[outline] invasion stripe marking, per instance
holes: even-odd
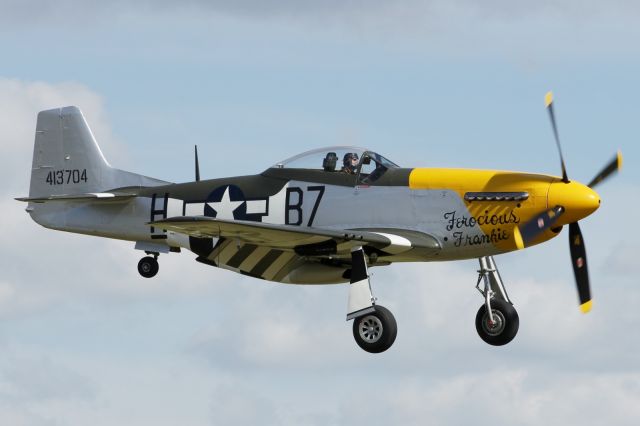
[[[285,264],[271,279],[274,281],[278,282],[282,282],[283,278],[287,275],[292,271],[294,265],[295,265],[299,262],[301,262],[301,257],[299,256],[295,256]]]
[[[210,260],[215,261],[220,251],[224,249],[224,248],[228,242],[225,238],[221,238],[219,239],[213,238],[211,242],[216,243],[210,253],[205,257]]]
[[[354,244],[350,241],[346,241],[344,242],[338,243],[336,249],[338,253],[346,252],[348,253],[353,245]]]
[[[282,267],[284,267],[295,254],[290,252],[285,252],[280,256],[266,269],[262,275],[265,279],[270,280],[277,274]]]
[[[253,251],[258,247],[252,244],[244,244],[239,251],[232,256],[230,260],[226,263],[229,267],[238,268],[245,259],[250,256]]]
[[[214,249],[214,244],[212,238],[200,238],[189,236],[189,246],[191,250],[198,255],[203,257],[207,257]]]
[[[239,266],[239,269],[247,272],[252,270],[257,264],[271,249],[270,247],[262,246],[258,246],[256,250]]]
[[[217,259],[219,264],[228,264],[229,260],[239,251],[237,245],[236,241],[230,240],[226,246],[218,253]]]
[[[255,276],[261,276],[272,264],[284,252],[280,250],[272,249],[266,256],[265,255],[249,273]]]

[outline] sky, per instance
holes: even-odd
[[[637,169],[640,105],[639,6],[632,1],[417,1],[186,1],[182,2],[0,1],[0,209],[0,420],[10,425],[208,425],[479,424],[539,425],[594,424],[636,425],[640,420],[640,318],[636,260],[640,249],[636,234],[640,174]],[[192,253],[161,255],[159,276],[147,281],[135,269],[140,256],[131,243],[49,231],[32,222],[14,197],[27,196],[37,111],[73,104],[82,109],[107,159],[113,166],[173,182],[193,180],[193,145],[198,145],[202,178],[253,174],[299,152],[328,145],[350,144],[370,147],[402,166],[486,168],[560,174],[560,165],[543,100],[547,90],[554,90],[556,113],[569,177],[587,183],[620,148],[625,156],[623,172],[597,188],[604,202],[595,214],[581,222],[589,257],[594,307],[589,315],[579,313],[565,233],[545,244],[495,258],[520,317],[520,332],[511,344],[498,348],[485,345],[475,333],[474,318],[482,299],[475,289],[477,261],[394,265],[372,270],[372,284],[379,303],[391,309],[399,323],[398,339],[389,351],[374,356],[357,348],[345,319],[347,286],[294,286],[262,282],[197,263]]]

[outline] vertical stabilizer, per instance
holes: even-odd
[[[96,193],[124,186],[155,186],[164,182],[112,168],[105,159],[81,111],[75,105],[43,111],[38,114],[32,168],[29,197],[33,198],[57,195],[66,195]]]

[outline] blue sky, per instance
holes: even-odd
[[[636,424],[640,418],[640,369],[637,361],[640,293],[634,268],[640,247],[634,235],[640,177],[635,167],[640,113],[638,6],[628,2],[483,2],[481,7],[470,1],[232,2],[112,2],[107,5],[69,0],[60,2],[0,2],[0,148],[3,209],[0,288],[0,417],[15,425],[136,424],[407,424],[463,424],[508,421],[512,424]],[[268,284],[195,263],[191,254],[161,256],[161,273],[151,281],[140,278],[135,269],[140,254],[128,243],[48,231],[33,224],[13,197],[27,194],[36,112],[73,103],[83,110],[108,160],[115,166],[176,182],[193,179],[193,145],[198,143],[203,177],[252,174],[298,152],[326,145],[349,144],[369,146],[401,165],[512,169],[558,174],[560,167],[542,98],[552,88],[569,176],[587,182],[620,147],[626,157],[623,173],[598,188],[604,205],[581,225],[588,247],[595,303],[593,312],[584,317],[578,311],[565,233],[547,244],[496,258],[521,318],[521,329],[514,342],[503,348],[488,347],[476,336],[473,320],[482,300],[474,289],[476,262],[399,265],[373,271],[376,296],[397,315],[399,336],[391,350],[376,357],[362,352],[354,343],[344,317],[346,290],[343,286],[303,287]]]

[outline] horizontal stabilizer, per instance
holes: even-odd
[[[98,200],[103,201],[111,201],[115,202],[122,201],[126,201],[137,196],[133,193],[105,193],[68,194],[54,195],[46,197],[26,197],[14,198],[18,201],[40,203],[55,201],[94,201]]]

